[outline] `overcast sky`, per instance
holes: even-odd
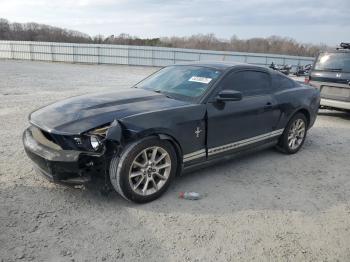
[[[237,1],[229,0],[180,0],[176,1],[164,0],[145,0],[141,1],[129,0],[0,0],[0,17],[6,18],[12,22],[38,22],[81,31],[93,35],[100,34],[106,35],[125,33],[143,37],[176,36],[186,36],[199,33],[213,33],[222,38],[230,38],[233,34],[240,38],[263,37],[274,35],[290,37],[305,43],[325,43],[331,45],[336,45],[342,41],[350,41],[350,0],[241,0]]]

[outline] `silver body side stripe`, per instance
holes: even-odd
[[[261,135],[239,141],[221,146],[209,149],[208,152],[209,155],[212,155],[226,151],[241,147],[271,138],[277,136],[281,135],[283,133],[284,129],[280,129],[275,131]]]
[[[275,131],[261,135],[239,141],[232,143],[209,149],[208,151],[208,155],[214,155],[223,152],[241,147],[261,141],[281,135],[283,133],[284,129],[280,129]],[[191,161],[192,160],[206,156],[206,152],[205,149],[202,149],[197,151],[184,155],[183,160],[183,162]]]
[[[184,162],[196,159],[202,157],[206,156],[206,150],[204,149],[202,149],[197,151],[184,155],[183,159],[184,158],[183,162]]]

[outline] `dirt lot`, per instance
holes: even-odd
[[[108,197],[100,195],[98,186],[92,184],[86,189],[75,189],[49,183],[35,173],[22,148],[21,135],[26,126],[28,113],[41,106],[66,97],[90,92],[127,87],[152,72],[153,68],[114,66],[82,65],[0,60],[0,138],[0,261],[113,261],[117,260],[132,261],[334,261],[350,261],[350,114],[322,111],[319,115],[316,123],[309,133],[303,149],[297,155],[287,156],[279,153],[272,149],[263,151],[177,178],[166,194],[158,200],[144,205],[131,204],[112,192]],[[187,190],[201,192],[207,196],[198,202],[177,199],[178,192]]]

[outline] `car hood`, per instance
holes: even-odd
[[[107,123],[137,114],[139,114],[185,106],[189,105],[189,103],[169,98],[161,94],[141,89],[131,88],[122,91],[91,94],[69,98],[49,105],[32,112],[29,117],[29,121],[34,125],[48,132],[66,135],[80,134],[84,132]]]

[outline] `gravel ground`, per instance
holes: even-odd
[[[0,148],[0,251],[1,261],[117,261],[254,261],[349,261],[350,257],[350,115],[341,112],[321,111],[315,125],[309,133],[303,148],[298,154],[289,156],[281,154],[272,149],[256,153],[177,178],[163,197],[149,204],[139,205],[127,202],[113,192],[107,198],[101,195],[97,185],[91,185],[84,189],[76,189],[50,183],[35,173],[22,148],[21,135],[26,126],[28,113],[41,106],[66,97],[97,91],[128,87],[156,69],[148,67],[86,65],[0,60],[0,135],[2,144]],[[206,195],[199,201],[187,201],[176,198],[179,191],[195,191]]]

